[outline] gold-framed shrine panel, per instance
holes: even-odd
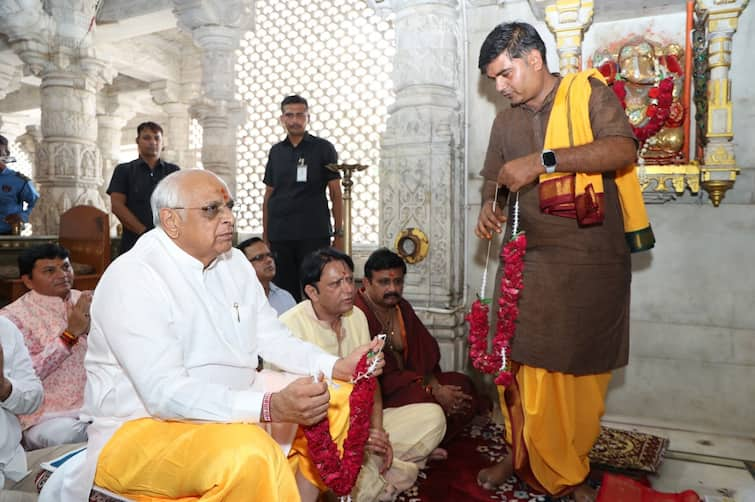
[[[650,18],[636,18],[592,25],[585,35],[583,44],[584,66],[599,69],[625,108],[628,119],[639,141],[638,158],[638,174],[646,202],[663,203],[686,194],[697,195],[700,189],[701,155],[696,146],[694,86],[694,49],[692,37],[694,18],[692,11],[683,12],[672,13]]]

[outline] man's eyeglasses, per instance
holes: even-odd
[[[249,261],[253,263],[261,261],[266,259],[269,258],[275,259],[275,254],[272,252],[266,252],[268,253],[263,253],[253,256],[249,258]]]
[[[223,206],[233,212],[235,201],[232,199],[224,203],[220,202],[216,202],[200,207],[174,207],[170,209],[185,209],[200,210],[203,216],[211,220],[216,218],[220,212]]]

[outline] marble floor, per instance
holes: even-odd
[[[751,473],[743,461],[751,461],[755,466],[755,438],[723,436],[719,434],[691,432],[670,428],[643,426],[618,421],[604,420],[605,425],[616,428],[640,431],[668,438],[670,446],[658,474],[650,478],[653,488],[660,491],[677,493],[689,489],[696,491],[706,502],[755,502],[755,472]]]

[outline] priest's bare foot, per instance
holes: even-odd
[[[509,453],[505,458],[498,463],[494,465],[479,471],[477,478],[478,485],[487,490],[494,491],[504,483],[512,476],[514,471],[512,458]]]
[[[585,482],[577,487],[573,493],[573,495],[575,502],[595,502],[597,495],[597,491]]]
[[[448,451],[442,448],[436,448],[430,453],[429,458],[429,460],[433,461],[440,460],[444,460],[448,458]]]

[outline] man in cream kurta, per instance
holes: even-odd
[[[446,423],[442,408],[434,403],[414,404],[383,410],[379,387],[376,393],[376,408],[373,414],[368,442],[366,446],[367,455],[352,495],[356,502],[394,500],[399,493],[413,485],[421,468],[445,435]],[[353,305],[354,292],[353,263],[350,257],[333,248],[317,250],[302,261],[302,279],[305,294],[308,298],[279,317],[295,336],[320,347],[329,353],[339,355],[348,353],[370,341],[369,327],[364,313]]]
[[[241,252],[231,247],[234,219],[227,187],[214,173],[197,170],[183,170],[165,177],[151,196],[156,228],[141,237],[132,250],[115,261],[104,273],[94,298],[86,366],[88,376],[84,409],[93,421],[89,431],[89,447],[83,471],[65,480],[63,500],[84,500],[93,477],[99,485],[127,496],[137,493],[168,498],[203,495],[210,500],[242,500],[253,490],[270,500],[299,500],[292,474],[281,448],[269,449],[272,440],[251,423],[280,422],[309,425],[320,421],[328,414],[328,387],[307,377],[270,382],[255,371],[259,355],[287,371],[301,375],[323,374],[347,380],[367,346],[342,360],[294,337],[278,321],[256,276]],[[196,439],[199,457],[208,449],[216,451],[192,472],[186,465],[195,455],[173,440],[164,445],[167,451],[181,458],[175,461],[149,449],[166,435],[185,429]],[[121,451],[138,440],[146,452],[131,456]],[[153,455],[138,466],[135,456]]]

